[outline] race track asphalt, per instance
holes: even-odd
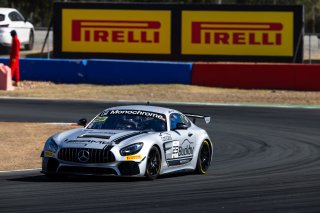
[[[74,177],[61,181],[53,181],[40,174],[39,170],[18,172],[0,173],[0,212],[156,212],[320,212],[320,109],[308,109],[244,107],[170,105],[164,105],[185,112],[211,115],[213,122],[207,126],[199,122],[200,126],[205,127],[215,144],[212,166],[206,175],[183,174],[164,176],[154,181],[132,178],[96,177],[98,178]],[[119,103],[109,103],[80,101],[14,100],[0,99],[0,121],[73,122],[83,117],[91,118],[101,110],[110,106],[119,105]]]

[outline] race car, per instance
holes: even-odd
[[[84,126],[83,128],[76,128],[53,135],[46,142],[41,155],[42,159],[42,172],[49,177],[64,177],[70,175],[99,175],[132,176],[145,177],[151,181],[160,175],[177,172],[186,171],[194,171],[200,174],[205,174],[210,166],[212,160],[213,144],[206,131],[195,125],[195,119],[204,119],[206,123],[210,123],[210,117],[199,115],[185,114],[173,109],[147,105],[132,105],[130,106],[122,106],[109,108],[104,110],[88,123],[86,119],[80,119],[78,124]]]

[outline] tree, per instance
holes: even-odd
[[[305,11],[305,32],[320,32],[320,0],[165,0],[167,1],[156,0],[93,0],[81,1],[84,2],[139,2],[143,2],[176,3],[185,4],[194,3],[196,4],[201,3],[216,4],[220,3],[225,4],[241,4],[274,5],[298,5],[296,4],[304,5]],[[17,9],[28,19],[36,26],[40,26],[45,27],[49,25],[51,18],[53,14],[53,2],[57,0],[0,0],[0,7],[12,7]],[[65,2],[80,2],[75,0],[59,0]]]
[[[26,18],[30,21],[36,26],[48,26],[53,12],[53,0],[0,0],[0,6],[3,7],[8,7],[17,9]]]

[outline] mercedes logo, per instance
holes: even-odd
[[[88,162],[89,158],[89,151],[83,150],[81,150],[78,154],[78,160],[83,163]]]

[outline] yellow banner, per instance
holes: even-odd
[[[116,10],[108,9],[104,10],[100,9],[62,9],[62,52],[77,52],[100,53],[135,53],[140,54],[171,54],[171,11],[147,10]]]
[[[294,16],[293,12],[271,12],[233,11],[182,11],[182,54],[207,55],[223,55],[256,56],[293,56],[294,43],[293,20]]]

